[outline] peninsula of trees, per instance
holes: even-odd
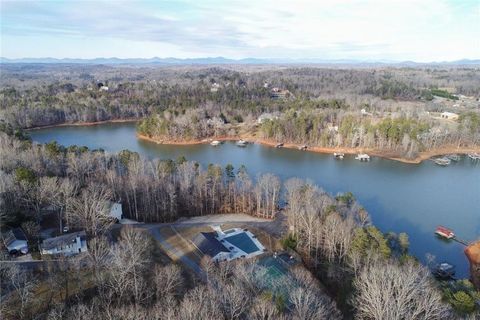
[[[62,66],[48,65],[28,66],[6,65],[2,81],[0,113],[2,118],[18,127],[27,128],[68,123],[86,123],[110,120],[135,119],[141,120],[138,126],[138,135],[162,143],[197,143],[205,139],[229,138],[244,138],[272,144],[281,143],[333,149],[344,148],[356,151],[367,151],[391,157],[414,159],[421,153],[436,150],[478,150],[480,143],[480,79],[474,67],[364,68],[353,69],[275,66],[162,67]],[[441,115],[445,112],[455,114],[452,119]]]

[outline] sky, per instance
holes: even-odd
[[[248,58],[311,59],[333,60],[350,59],[369,61],[415,61],[419,62],[448,61],[464,59],[480,59],[480,0],[388,0],[336,1],[308,0],[273,1],[267,0],[237,1],[233,0],[205,1],[200,0],[156,1],[133,1],[121,0],[99,1],[47,0],[39,1],[0,0],[0,56],[8,58],[83,58],[88,59],[101,57],[135,58],[170,57],[183,58],[216,57],[221,56],[234,59]]]

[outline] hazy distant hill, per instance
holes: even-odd
[[[338,60],[310,59],[268,59],[248,58],[235,60],[222,57],[190,58],[191,59],[168,58],[133,58],[123,59],[114,57],[110,58],[81,59],[67,58],[62,59],[52,58],[29,58],[11,59],[0,57],[0,63],[42,63],[51,64],[55,63],[78,64],[147,64],[170,65],[181,65],[190,64],[201,65],[236,64],[313,64],[356,65],[386,65],[409,66],[434,65],[466,65],[470,66],[475,65],[480,65],[480,59],[471,60],[465,59],[454,61],[432,62],[422,63],[411,61],[400,61],[376,60],[367,61],[346,59]]]

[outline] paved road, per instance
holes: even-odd
[[[175,222],[167,223],[143,223],[133,224],[134,227],[147,228],[156,227],[171,226],[175,227],[188,226],[217,225],[229,223],[239,223],[249,225],[263,230],[272,235],[279,236],[285,231],[285,223],[284,225],[285,217],[283,212],[279,212],[276,219],[274,220],[259,218],[244,214],[223,214],[199,216],[188,218],[181,218]],[[118,224],[114,226],[115,229],[123,226]]]

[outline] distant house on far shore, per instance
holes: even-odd
[[[279,118],[279,113],[263,113],[263,114],[259,116],[257,120],[257,124],[261,124],[268,120],[275,120]]]
[[[68,256],[88,251],[85,231],[81,231],[62,235],[57,237],[50,238],[43,240],[40,246],[40,254],[49,254],[53,255],[60,254]]]
[[[7,249],[9,253],[15,253],[20,252],[24,254],[28,253],[28,244],[26,236],[22,229],[18,228],[15,228],[8,231],[3,235],[3,239],[5,246]]]
[[[221,86],[217,83],[216,82],[212,84],[210,91],[213,92],[217,92]]]
[[[275,87],[271,89],[270,95],[272,99],[277,100],[283,100],[289,98],[293,96],[290,92],[289,90],[277,88],[278,87]]]
[[[459,115],[455,113],[449,112],[442,112],[444,113],[440,113],[442,114],[440,115],[442,119],[455,120],[457,120],[459,117]]]

